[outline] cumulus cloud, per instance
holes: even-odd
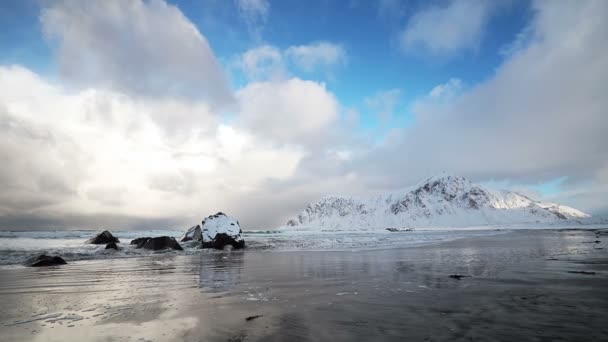
[[[234,92],[226,89],[222,71],[204,37],[178,9],[159,0],[146,2],[136,0],[129,2],[110,1],[88,5],[67,1],[54,2],[43,9],[41,20],[49,38],[56,43],[62,78],[52,82],[22,66],[0,66],[0,156],[6,165],[0,171],[0,183],[6,191],[0,193],[0,226],[32,228],[115,225],[126,227],[143,227],[147,224],[187,225],[210,213],[221,210],[233,213],[248,227],[280,224],[287,204],[302,203],[302,197],[287,187],[268,194],[269,184],[300,184],[302,196],[318,195],[322,189],[301,181],[320,160],[330,163],[349,154],[341,144],[350,141],[337,126],[340,107],[336,98],[322,83],[291,77],[255,81]],[[244,55],[243,59],[252,77],[267,73],[286,57],[268,45]],[[233,120],[227,124],[217,112],[217,106],[228,98],[235,102]],[[341,137],[327,152],[322,144],[331,136]],[[160,23],[169,23],[166,31]]]
[[[325,42],[312,43],[312,44],[293,46],[289,47],[285,52],[285,55],[298,67],[306,71],[311,71],[319,67],[325,67],[342,64],[346,62],[346,54],[344,48],[341,46],[333,43]]]
[[[51,83],[22,67],[0,67],[0,101],[3,105],[0,111],[0,155],[5,164],[0,173],[0,182],[5,189],[0,197],[0,214],[5,218],[17,217],[27,214],[33,217],[71,215],[139,217],[144,220],[163,220],[169,218],[182,223],[200,219],[201,215],[217,210],[238,209],[226,200],[255,190],[268,179],[285,179],[294,173],[302,154],[292,147],[275,147],[244,130],[220,123],[204,104],[189,103],[179,109],[199,118],[189,130],[183,129],[179,135],[168,134],[164,124],[157,119],[159,108],[174,108],[173,100],[159,99],[142,101],[126,95],[105,90],[88,89],[74,93]]]
[[[284,78],[287,73],[286,68],[284,64],[282,52],[276,47],[269,45],[263,45],[258,47],[248,50],[242,55],[238,64],[241,69],[250,80],[262,80],[269,79]]]
[[[242,70],[249,80],[266,80],[271,79],[288,78],[291,73],[300,72],[309,73],[315,71],[327,72],[335,66],[346,64],[347,56],[346,51],[341,45],[328,42],[317,42],[308,44],[298,45],[291,46],[283,50],[271,45],[265,44],[248,50],[239,57],[236,64]]]
[[[317,137],[339,117],[339,104],[335,96],[327,90],[324,84],[311,81],[307,81],[297,78],[293,78],[286,80],[259,82],[251,83],[237,92],[237,97],[241,106],[239,121],[246,127],[263,136],[283,142],[310,140]]]
[[[409,19],[405,28],[400,34],[400,43],[405,52],[416,54],[427,54],[440,57],[450,57],[462,51],[478,48],[483,38],[485,28],[496,6],[494,2],[485,0],[451,0],[447,4],[435,5],[425,8],[413,14]]]
[[[446,83],[437,85],[429,92],[428,96],[431,100],[435,101],[444,100],[448,100],[452,99],[458,95],[459,95],[463,88],[463,83],[460,79],[456,78],[450,78]]]
[[[42,10],[41,19],[44,30],[49,38],[56,43],[59,68],[62,78],[80,87],[92,84],[132,95],[159,96],[177,96],[195,99],[203,99],[214,105],[222,105],[231,101],[231,95],[226,78],[207,40],[179,9],[160,0],[143,1],[139,0],[129,1],[112,0],[90,2],[61,0],[52,2]]]

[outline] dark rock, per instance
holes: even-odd
[[[51,266],[64,265],[68,263],[62,258],[58,256],[39,255],[39,256],[32,258],[27,261],[26,260],[25,266],[32,267],[42,267]]]
[[[212,248],[222,250],[229,245],[236,249],[240,249],[245,248],[245,244],[244,240],[236,240],[232,237],[227,234],[223,233],[217,233],[214,240],[208,241],[203,241],[200,248]]]
[[[137,238],[132,240],[130,243],[132,245],[136,245],[136,248],[142,248],[143,246],[151,237],[140,237],[142,238]]]
[[[472,277],[468,275],[453,274],[448,277],[455,279],[460,280],[463,278],[468,277]]]
[[[171,249],[180,250],[184,250],[175,239],[175,238],[167,236],[160,236],[162,237],[145,238],[145,241],[141,240],[137,242],[137,248],[141,248],[153,250]]]
[[[263,317],[263,315],[253,315],[255,316],[250,316],[246,318],[246,321],[250,321],[258,318]]]
[[[113,236],[109,231],[105,230],[96,236],[86,241],[85,243],[92,244],[103,244],[116,243],[120,243],[119,239]]]
[[[386,228],[387,231],[392,232],[409,232],[415,230],[412,228],[401,229],[399,228]]]
[[[568,273],[578,274],[591,275],[596,275],[596,272],[588,271],[568,271]]]
[[[112,243],[107,244],[105,248],[106,249],[113,249],[118,250],[118,247],[116,243],[112,242]]]

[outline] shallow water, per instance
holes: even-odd
[[[158,254],[139,258],[81,261],[64,266],[42,269],[13,267],[0,270],[0,336],[7,341],[130,341],[288,341],[456,340],[607,340],[608,332],[605,320],[608,315],[608,269],[605,236],[588,231],[521,231],[502,235],[468,238],[436,245],[382,250],[314,252],[306,251],[287,252],[233,251],[190,255]],[[472,276],[461,280],[449,278],[450,273]],[[262,315],[247,322],[246,317]],[[595,275],[575,273],[580,271],[591,272]]]

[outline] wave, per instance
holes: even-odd
[[[113,235],[121,240],[120,250],[106,250],[104,245],[93,245],[83,243],[99,231],[81,231],[47,231],[1,232],[0,237],[0,265],[12,265],[21,264],[34,255],[41,254],[59,255],[69,262],[83,260],[136,257],[162,253],[175,254],[211,253],[215,251],[202,251],[196,243],[183,243],[184,251],[154,251],[138,249],[128,243],[137,237],[166,235],[179,238],[184,232],[173,230],[122,231],[112,231]],[[494,230],[436,231],[421,231],[392,233],[384,231],[346,231],[274,230],[263,230],[259,231],[247,231],[243,233],[249,251],[301,251],[356,250],[400,247],[439,243],[466,237],[479,236],[500,233]]]

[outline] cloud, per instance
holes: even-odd
[[[327,42],[319,42],[315,43],[289,47],[285,52],[286,57],[290,59],[295,65],[305,71],[312,71],[320,67],[329,67],[329,66],[342,64],[346,62],[346,53],[342,46]]]
[[[341,45],[328,42],[317,42],[315,43],[291,46],[282,51],[278,48],[272,45],[264,44],[248,50],[239,57],[236,64],[239,69],[243,71],[246,77],[251,80],[285,79],[289,78],[290,74],[302,72],[309,73],[317,71],[324,72],[328,72],[332,67],[346,63],[347,57],[346,51]]]
[[[460,79],[456,78],[450,78],[446,83],[437,85],[429,92],[428,96],[431,100],[435,101],[444,100],[449,100],[454,98],[462,92],[463,88],[463,83]]]
[[[298,149],[285,146],[277,147],[244,129],[240,129],[221,123],[204,103],[162,98],[142,101],[138,98],[102,89],[89,89],[75,92],[47,81],[24,67],[0,67],[0,155],[5,165],[0,171],[0,182],[4,190],[0,195],[0,222],[29,215],[33,218],[48,217],[51,223],[58,217],[68,219],[72,215],[95,217],[105,216],[128,217],[161,222],[195,222],[210,212],[224,210],[238,213],[240,209],[228,200],[256,190],[269,179],[285,179],[294,173],[302,154]],[[173,120],[191,122],[179,129],[178,134],[168,130],[164,115],[172,116],[174,108],[180,113]],[[251,218],[243,218],[244,222],[256,222]]]
[[[0,66],[0,187],[0,227],[90,227],[161,228],[165,225],[186,226],[208,214],[220,210],[236,215],[246,228],[278,226],[312,200],[327,194],[368,194],[402,187],[442,170],[458,173],[478,181],[509,180],[510,184],[535,184],[565,176],[563,203],[600,212],[608,198],[606,136],[608,102],[603,92],[608,73],[607,23],[602,14],[608,12],[608,4],[603,1],[579,2],[537,2],[529,36],[485,82],[469,85],[455,78],[433,88],[410,107],[414,118],[404,127],[393,127],[381,140],[362,134],[358,122],[358,108],[344,108],[326,84],[291,75],[298,70],[284,51],[269,45],[250,54],[248,67],[253,80],[227,95],[236,102],[230,119],[220,116],[213,103],[223,97],[214,95],[195,96],[173,91],[152,97],[157,90],[141,71],[158,69],[169,84],[201,84],[201,90],[216,84],[208,78],[195,80],[164,65],[179,57],[159,57],[171,47],[163,36],[158,49],[140,41],[116,45],[137,56],[159,54],[148,60],[139,60],[116,51],[102,51],[85,40],[72,39],[68,55],[63,50],[65,43],[59,43],[58,57],[74,54],[74,61],[87,60],[87,53],[98,54],[108,72],[88,78],[49,80],[21,66]],[[108,28],[147,25],[147,13],[157,5],[163,20],[167,10],[191,25],[175,8],[158,1],[144,2],[119,2],[129,14],[128,20],[119,13],[92,19],[91,25],[102,28],[101,34],[85,25],[83,37],[101,37],[102,44],[117,32]],[[395,89],[380,92],[363,101],[381,115],[389,116],[401,94]],[[267,77],[277,65],[292,69],[280,77]],[[44,11],[68,6],[70,14],[79,4],[57,2]],[[125,81],[138,78],[151,83],[142,88]],[[112,9],[115,1],[93,6]],[[199,31],[185,30],[181,33],[187,37]],[[190,64],[187,69],[196,75],[199,71]],[[328,68],[326,64],[313,63],[316,68]],[[119,65],[128,61],[133,67]],[[84,70],[75,62],[75,70]]]
[[[235,0],[236,7],[241,16],[244,20],[250,32],[254,37],[256,39],[261,39],[261,32],[267,20],[270,10],[270,3],[266,0]]]
[[[138,96],[175,96],[205,100],[214,106],[229,103],[232,99],[226,78],[207,40],[179,9],[160,0],[143,1],[139,0],[128,1],[112,0],[95,2],[67,1],[53,1],[42,10],[41,20],[45,33],[56,44],[59,69],[62,78],[79,87],[87,87],[92,85]]]
[[[263,45],[246,51],[241,57],[239,63],[241,69],[250,80],[263,80],[277,78],[283,78],[287,73],[286,68],[284,64],[282,52],[276,47],[269,45]]]
[[[283,142],[290,142],[315,139],[339,117],[339,104],[335,96],[326,89],[324,84],[311,81],[307,81],[297,78],[285,80],[251,83],[237,92],[237,97],[241,106],[240,117],[240,123],[260,135]]]
[[[415,13],[410,17],[406,26],[399,36],[401,46],[407,53],[427,55],[450,58],[464,50],[473,50],[478,48],[484,36],[485,27],[497,6],[491,1],[481,0],[451,0],[445,5],[434,5],[423,9]]]

